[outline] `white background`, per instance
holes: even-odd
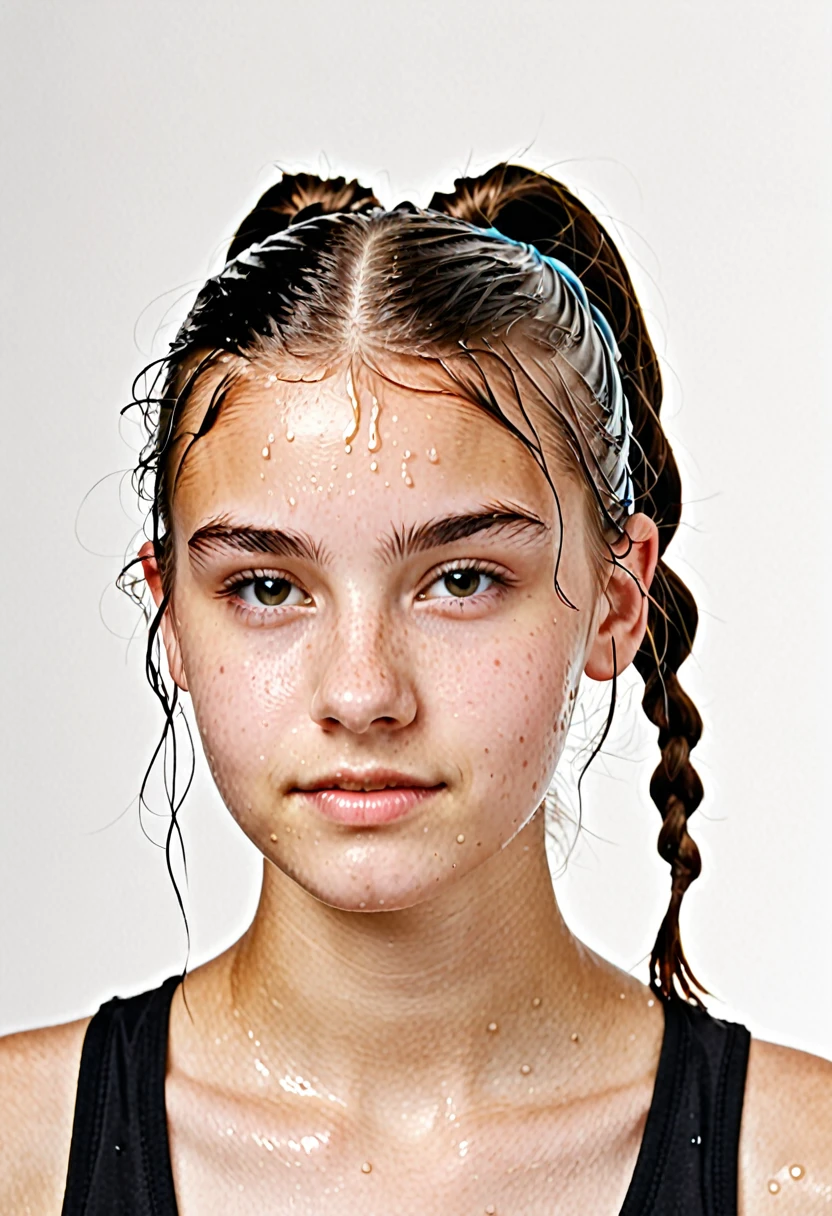
[[[120,561],[91,555],[75,538],[75,513],[97,479],[132,464],[133,450],[118,437],[118,414],[168,307],[217,269],[234,227],[281,167],[360,176],[389,206],[408,196],[418,203],[508,156],[551,171],[580,193],[619,238],[644,303],[666,378],[666,423],[685,475],[686,520],[668,556],[695,591],[703,617],[694,657],[682,672],[705,717],[706,734],[696,754],[708,799],[690,825],[704,855],[703,875],[685,899],[684,937],[693,966],[721,1001],[710,1006],[765,1037],[832,1056],[829,707],[830,138],[828,5],[780,0],[619,0],[312,4],[238,0],[4,2],[0,112],[4,129],[2,373],[2,814],[0,846],[0,1029],[30,1026],[88,1013],[110,994],[141,990],[182,966],[185,940],[161,853],[142,837],[133,800],[160,722],[142,674],[142,641],[129,648],[104,626],[127,633],[135,622],[110,586]],[[618,714],[608,759],[587,784],[586,835],[556,886],[571,925],[597,949],[640,974],[668,894],[668,870],[654,851],[660,820],[646,789],[657,751],[633,690]],[[194,964],[233,940],[253,914],[259,862],[201,774],[186,809]],[[77,525],[86,548],[117,556],[134,529],[113,476],[92,493]]]

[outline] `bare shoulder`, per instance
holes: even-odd
[[[0,1092],[4,1096],[0,1108],[0,1211],[30,1216],[57,1216],[61,1210],[68,1161],[77,1082],[83,1041],[89,1017],[66,1024],[0,1037]]]
[[[751,1216],[775,1207],[782,1216],[811,1216],[832,1213],[832,1063],[820,1057],[753,1038],[751,1043],[740,1139],[740,1216]]]

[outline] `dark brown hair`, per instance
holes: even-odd
[[[165,731],[155,756],[162,755],[173,732],[177,692],[168,693],[161,672],[157,630],[170,598],[170,512],[173,495],[171,445],[178,437],[185,408],[201,375],[231,354],[245,360],[284,355],[296,359],[342,356],[360,340],[362,358],[382,364],[385,352],[435,358],[470,398],[514,432],[534,455],[558,499],[532,423],[522,432],[506,417],[488,381],[488,360],[496,357],[511,376],[542,391],[507,340],[509,329],[557,345],[546,325],[539,254],[560,260],[580,278],[589,300],[607,317],[620,351],[619,369],[633,425],[630,464],[636,508],[652,517],[658,527],[660,559],[651,590],[647,633],[634,663],[645,682],[643,709],[657,729],[661,757],[649,789],[663,820],[657,847],[671,869],[671,897],[650,958],[651,987],[664,999],[682,996],[701,1004],[695,989],[706,991],[692,973],[680,942],[679,915],[683,896],[702,866],[686,822],[702,801],[702,785],[689,757],[703,730],[699,712],[678,681],[677,670],[690,653],[698,622],[692,593],[662,559],[681,517],[681,488],[677,466],[661,424],[662,384],[658,362],[625,264],[603,226],[565,186],[546,175],[518,165],[500,164],[479,177],[457,179],[453,193],[434,195],[427,210],[405,203],[385,212],[371,192],[354,181],[287,175],[264,194],[231,241],[225,271],[207,282],[166,357],[145,371],[146,391],[133,397],[143,414],[149,437],[134,477],[137,490],[149,504],[152,536],[168,590],[150,626],[147,675],[166,712]],[[556,423],[596,495],[604,531],[622,535],[609,494],[599,489],[582,429],[563,407],[563,381],[550,399]],[[196,432],[188,432],[187,451],[212,425],[235,378],[233,366],[221,379]],[[168,787],[172,837],[181,801],[173,785]],[[455,370],[461,356],[468,370]]]

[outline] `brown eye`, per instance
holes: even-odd
[[[478,590],[480,582],[483,577],[482,572],[472,569],[450,571],[443,576],[444,585],[452,595],[460,598],[469,596]]]
[[[461,567],[461,568],[449,570],[438,576],[435,581],[420,594],[418,598],[423,600],[449,598],[472,598],[475,594],[487,591],[493,585],[502,581],[498,575],[473,567]]]
[[[271,607],[309,605],[311,601],[308,595],[299,587],[288,579],[271,576],[262,576],[249,579],[235,587],[235,595],[242,601],[252,607]]]
[[[279,579],[264,578],[255,580],[252,585],[255,597],[258,602],[266,606],[277,606],[285,602],[291,589],[291,585],[287,580]]]

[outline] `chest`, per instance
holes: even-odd
[[[211,1110],[202,1102],[199,1115],[185,1094],[168,1094],[168,1126],[179,1216],[230,1216],[291,1211],[303,1216],[387,1216],[397,1213],[431,1216],[473,1216],[478,1213],[500,1216],[571,1216],[577,1211],[591,1211],[599,1216],[619,1216],[634,1171],[650,1100],[649,1085],[596,1099],[511,1117],[498,1112],[465,1118],[422,1137],[404,1136],[391,1120],[389,1134],[375,1135],[372,1141],[345,1123],[326,1118],[326,1111],[279,1110],[215,1103]]]

